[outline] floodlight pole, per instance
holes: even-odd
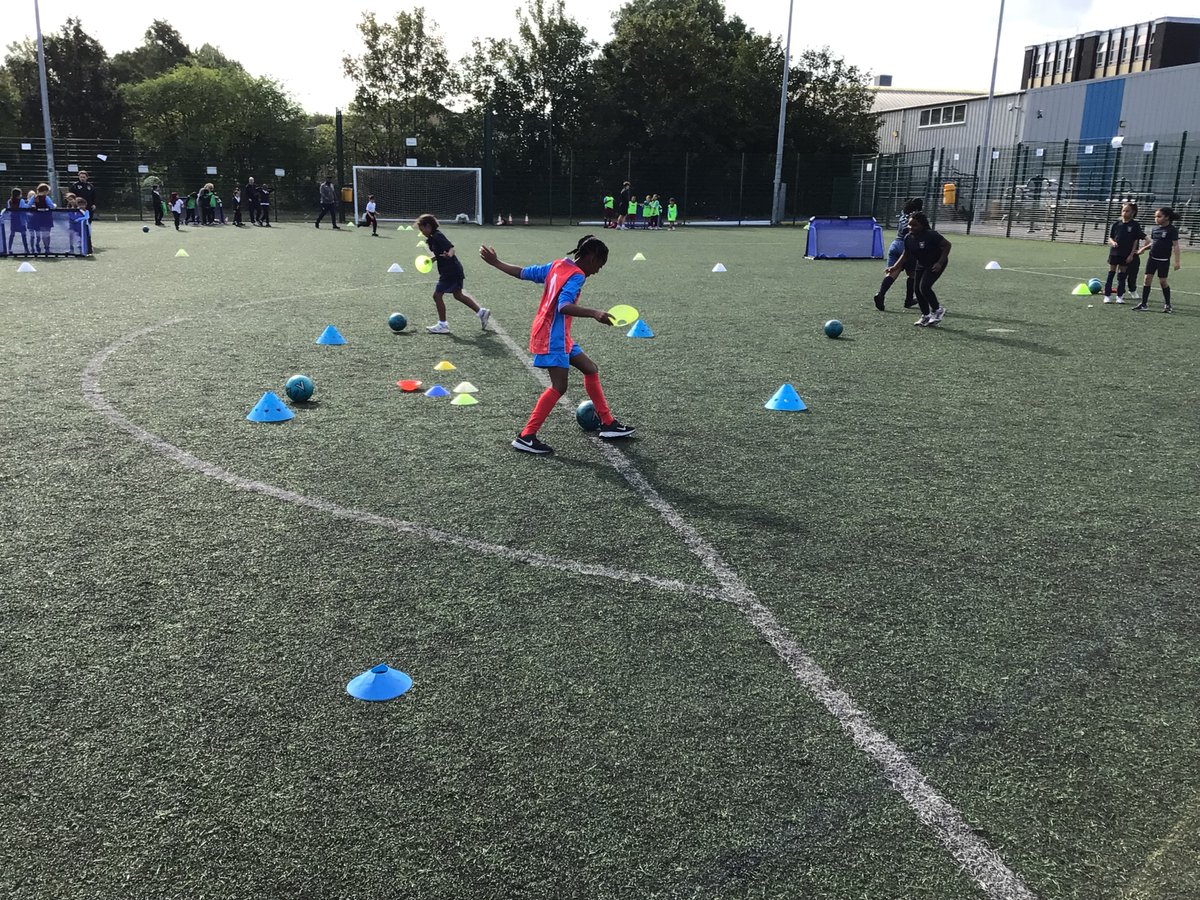
[[[788,86],[790,63],[790,46],[794,0],[789,0],[789,13],[784,57],[780,106],[773,189],[772,224],[777,224],[782,221],[783,212],[780,194],[787,101]]]
[[[42,31],[40,25],[40,13],[38,0],[34,0],[37,47],[37,54],[45,144],[48,173],[48,180],[51,190],[51,196],[57,200],[59,192],[56,168],[54,161],[45,59]]]
[[[974,186],[972,202],[973,206],[972,215],[972,224],[979,224],[980,218],[980,212],[978,198],[978,183],[986,184],[990,170],[992,158],[992,153],[990,143],[992,116],[1000,44],[1004,13],[1004,0],[1000,0],[1000,6],[992,71],[987,102],[985,108],[985,121],[982,139],[983,153],[983,168],[979,177],[979,182]],[[985,205],[988,199],[984,197]]]

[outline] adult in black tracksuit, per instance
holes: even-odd
[[[94,223],[96,212],[95,197],[96,195],[95,186],[91,183],[87,172],[81,170],[78,174],[78,179],[72,187],[71,192],[75,194],[77,198],[81,197],[85,200],[87,210],[90,214],[90,218]]]
[[[259,189],[253,177],[249,177],[247,184],[243,190],[241,199],[249,215],[250,220],[252,224],[259,225]]]
[[[154,225],[161,227],[165,227],[163,221],[164,211],[164,205],[159,186],[153,184],[150,200],[150,205],[154,215]]]
[[[909,233],[905,236],[904,252],[898,261],[885,271],[894,278],[898,272],[903,271],[907,262],[914,261],[916,265],[913,276],[915,290],[922,317],[914,324],[919,327],[936,326],[943,320],[946,308],[940,304],[932,287],[945,270],[952,244],[944,237],[930,228],[927,216],[922,212],[916,212],[909,219]]]
[[[320,204],[321,210],[316,221],[315,225],[318,229],[321,221],[328,212],[334,230],[339,230],[337,223],[337,201],[336,190],[332,183],[331,176],[327,176],[326,181],[319,187]]]

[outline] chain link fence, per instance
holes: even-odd
[[[783,221],[793,225],[815,215],[870,215],[889,226],[908,197],[923,197],[933,226],[945,231],[1092,243],[1103,241],[1124,200],[1138,201],[1142,221],[1149,221],[1156,206],[1172,206],[1181,214],[1180,229],[1185,247],[1200,244],[1200,143],[1183,134],[1171,140],[1145,139],[1090,143],[1073,141],[994,148],[986,155],[980,146],[864,156],[785,153],[781,167]],[[772,218],[775,154],[628,153],[615,156],[547,146],[528,148],[517,162],[496,161],[484,203],[487,220],[556,224],[594,223],[603,219],[603,196],[617,195],[626,180],[640,199],[656,194],[664,207],[674,197],[681,222],[689,224],[765,224]],[[318,184],[335,167],[332,161],[301,171],[283,164],[259,168],[228,162],[213,164],[199,156],[163,162],[127,140],[60,141],[54,149],[60,187],[65,192],[84,168],[96,186],[99,217],[149,217],[150,185],[186,194],[211,181],[228,207],[234,186],[245,184],[248,175],[271,185],[273,214],[284,219],[313,219],[318,211]],[[0,137],[0,188],[30,190],[46,178],[45,146],[39,139]],[[377,164],[350,152],[344,166]],[[479,167],[481,160],[462,159],[454,165]]]
[[[1103,242],[1125,201],[1137,202],[1141,221],[1151,221],[1154,208],[1170,206],[1180,214],[1181,239],[1185,246],[1196,246],[1200,240],[1200,147],[1184,133],[1171,140],[1145,139],[1102,142],[1066,141],[1056,144],[1024,144],[992,149],[986,158],[982,147],[946,148],[897,154],[854,157],[853,215],[873,215],[882,222],[892,222],[907,199],[922,196],[932,225],[942,231],[1079,242]]]

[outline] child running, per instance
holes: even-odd
[[[919,327],[938,326],[946,315],[946,308],[940,305],[932,286],[945,270],[952,243],[930,228],[927,216],[922,212],[914,212],[909,219],[909,231],[904,241],[904,250],[899,260],[885,271],[894,278],[899,271],[906,270],[906,263],[914,263],[913,280],[917,299],[922,315],[914,324]]]
[[[570,365],[583,372],[585,389],[601,421],[600,438],[623,438],[631,436],[635,429],[617,421],[608,407],[600,382],[598,367],[570,337],[572,317],[589,317],[609,326],[615,324],[607,312],[582,306],[577,302],[586,277],[597,274],[607,261],[609,248],[590,233],[580,239],[570,258],[561,259],[548,264],[523,268],[499,260],[493,247],[481,246],[480,255],[484,262],[514,277],[546,285],[534,319],[529,346],[535,366],[546,369],[551,383],[539,398],[525,426],[512,442],[512,447],[520,451],[542,455],[553,453],[553,449],[538,439],[537,432],[559,399],[566,393]]]
[[[1181,255],[1178,230],[1174,223],[1179,217],[1171,207],[1160,207],[1155,214],[1156,227],[1152,230],[1148,241],[1137,252],[1151,251],[1146,268],[1140,303],[1132,309],[1136,311],[1146,311],[1153,278],[1157,273],[1164,300],[1163,313],[1172,313],[1171,293],[1168,281],[1168,270],[1173,254],[1175,271],[1181,269]]]
[[[1122,207],[1120,219],[1111,226],[1108,242],[1110,249],[1108,259],[1109,270],[1106,279],[1103,294],[1103,303],[1124,304],[1129,264],[1137,259],[1137,247],[1139,241],[1145,239],[1146,235],[1140,224],[1135,221],[1137,205],[1128,201]],[[1113,287],[1114,273],[1117,277],[1117,291],[1113,296]]]
[[[425,237],[430,254],[436,259],[439,277],[433,294],[438,316],[437,324],[425,327],[427,332],[433,334],[449,334],[450,330],[447,321],[446,307],[443,299],[444,293],[451,293],[457,300],[473,310],[480,323],[481,329],[485,331],[491,310],[482,307],[468,294],[463,289],[465,274],[462,264],[455,254],[453,245],[440,229],[438,219],[431,214],[422,214],[415,222],[418,229]]]
[[[898,232],[888,249],[887,268],[893,266],[904,253],[904,241],[909,231],[909,220],[912,215],[923,210],[923,199],[913,198],[906,202],[898,219]],[[915,305],[913,271],[915,264],[911,259],[905,270],[907,274],[904,307],[909,308]],[[896,278],[887,273],[881,284],[879,291],[873,298],[875,306],[880,312],[885,310],[885,296]]]

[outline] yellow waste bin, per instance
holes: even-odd
[[[957,188],[956,183],[951,182],[943,184],[943,205],[955,206],[956,201]]]

